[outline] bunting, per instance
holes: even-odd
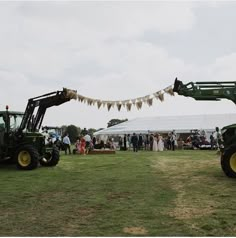
[[[121,110],[122,106],[128,110],[126,111],[131,111],[132,106],[136,106],[137,109],[140,110],[145,102],[148,106],[152,106],[153,104],[153,99],[156,99],[161,101],[162,103],[164,100],[164,94],[168,94],[172,96],[174,96],[173,87],[173,85],[172,85],[165,88],[164,89],[145,96],[126,100],[118,101],[112,101],[96,99],[91,98],[75,93],[77,91],[69,90],[67,92],[67,96],[71,98],[72,99],[77,99],[79,102],[83,102],[90,106],[93,105],[97,105],[98,110],[102,107],[100,106],[107,107],[108,112],[109,111],[116,106],[119,112]]]
[[[102,103],[99,99],[97,102],[97,105],[98,109],[101,107]]]
[[[136,104],[137,109],[140,110],[142,107],[142,101],[138,101]]]
[[[117,106],[118,111],[122,110],[121,109],[122,104],[119,102],[116,104]]]

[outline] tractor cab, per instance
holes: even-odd
[[[5,111],[0,111],[0,130],[2,131],[3,129],[7,131],[15,131],[19,128],[22,121],[23,116],[24,114],[23,112]]]
[[[9,156],[9,150],[12,148],[13,136],[18,129],[19,129],[24,113],[22,112],[8,111],[8,107],[7,109],[6,111],[0,111],[0,159]]]

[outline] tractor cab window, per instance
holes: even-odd
[[[0,132],[3,131],[5,131],[5,122],[3,116],[4,115],[0,115]]]
[[[9,115],[10,121],[10,130],[12,131],[16,131],[20,126],[22,119],[23,115],[19,115],[15,114],[13,115]]]
[[[4,143],[4,139],[5,129],[5,122],[3,116],[4,115],[0,115],[0,145],[1,147]]]

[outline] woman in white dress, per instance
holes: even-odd
[[[153,140],[153,151],[158,151],[157,141],[157,137],[158,136],[154,135]]]
[[[157,151],[163,151],[164,149],[164,143],[163,139],[161,135],[158,135]]]

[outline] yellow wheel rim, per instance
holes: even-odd
[[[230,166],[233,171],[236,172],[236,153],[232,154],[232,156],[230,158]]]
[[[28,166],[31,162],[31,156],[28,151],[21,151],[18,155],[18,161],[21,166],[24,167]]]

